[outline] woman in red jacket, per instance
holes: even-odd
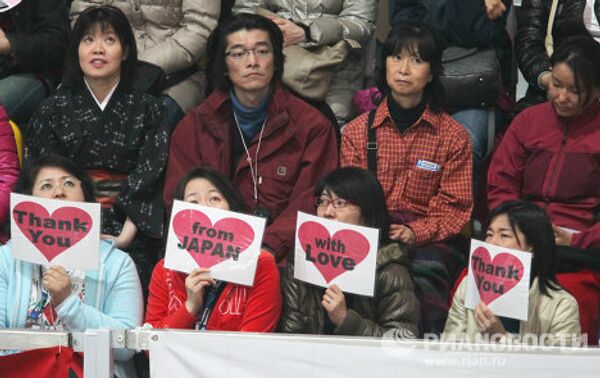
[[[579,301],[582,331],[588,333],[589,343],[597,343],[597,332],[600,321],[600,182],[600,68],[600,45],[590,37],[575,37],[565,40],[555,51],[551,59],[553,65],[548,93],[549,101],[526,109],[515,118],[493,158],[488,175],[488,208],[495,208],[507,200],[525,199],[537,204],[546,210],[552,220],[558,247],[557,281]]]
[[[0,105],[0,225],[5,224],[8,220],[10,205],[10,193],[15,185],[19,174],[19,164],[14,133],[9,123],[9,119],[4,107]],[[4,231],[0,231],[0,243],[4,243],[8,240],[8,236]]]
[[[170,328],[233,331],[264,332],[274,331],[278,323],[281,312],[282,303],[279,274],[273,255],[264,251],[259,256],[253,287],[249,287],[231,283],[217,281],[211,278],[209,269],[195,269],[188,275],[164,268],[164,260],[159,261],[153,272],[149,288],[149,296],[145,321],[156,328]],[[243,212],[245,208],[242,198],[231,182],[219,173],[209,168],[203,167],[194,170],[181,180],[174,194],[174,199],[222,209]]]

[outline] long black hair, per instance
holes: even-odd
[[[444,48],[444,42],[431,28],[424,24],[402,23],[393,28],[389,33],[378,57],[377,62],[377,87],[384,96],[388,95],[391,92],[386,79],[386,61],[388,57],[399,54],[403,51],[407,51],[412,55],[417,55],[426,62],[430,63],[430,72],[432,76],[432,80],[427,85],[424,90],[423,97],[432,111],[438,113],[443,110],[445,93],[439,77],[443,74],[442,55]]]
[[[79,166],[69,159],[58,155],[48,155],[27,162],[21,171],[19,178],[13,192],[22,194],[31,195],[37,177],[41,169],[49,167],[58,168],[63,170],[80,181],[82,191],[84,195],[85,202],[95,202],[93,185],[87,173]]]
[[[552,224],[546,212],[540,207],[533,203],[521,200],[514,200],[505,202],[491,211],[488,215],[485,231],[494,219],[500,215],[506,215],[508,219],[510,226],[518,241],[522,246],[526,243],[532,246],[532,265],[531,269],[532,279],[537,277],[540,292],[550,296],[548,289],[555,290],[560,287],[557,282],[555,276],[556,252],[555,236]],[[527,240],[519,240],[516,231],[517,227],[522,233]]]
[[[380,246],[384,245],[389,243],[389,218],[383,190],[376,177],[370,171],[355,167],[346,167],[334,170],[321,179],[314,189],[314,196],[319,197],[324,192],[330,195],[334,193],[339,197],[347,200],[359,206],[364,226],[380,229]]]
[[[137,50],[134,35],[128,20],[124,13],[119,9],[112,6],[104,5],[87,8],[79,15],[76,21],[71,34],[69,46],[66,53],[63,79],[63,83],[68,86],[74,88],[82,86],[84,75],[81,69],[78,52],[80,43],[84,35],[85,35],[97,25],[104,31],[112,29],[119,38],[125,58],[120,67],[120,85],[127,89],[131,88],[132,83],[135,73],[137,62]]]
[[[231,211],[242,212],[246,212],[247,208],[240,193],[234,186],[231,181],[219,172],[209,167],[203,166],[192,170],[180,180],[174,192],[173,198],[177,200],[183,200],[184,196],[185,188],[189,182],[195,179],[205,179],[212,183],[215,187],[223,196],[228,203]]]

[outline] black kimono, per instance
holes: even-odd
[[[144,285],[146,269],[151,271],[157,256],[151,256],[152,263],[144,255],[155,254],[159,251],[137,250],[147,248],[149,242],[159,248],[163,230],[164,211],[161,197],[168,152],[169,129],[159,101],[148,94],[125,91],[120,85],[116,88],[105,109],[101,110],[86,85],[77,89],[60,89],[43,103],[31,120],[25,140],[25,157],[30,159],[50,154],[56,154],[69,158],[86,170],[100,170],[123,177],[111,209],[102,208],[102,232],[118,236],[127,216],[138,227],[138,236],[128,250],[138,266]]]

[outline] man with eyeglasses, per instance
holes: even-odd
[[[178,125],[172,135],[164,194],[165,202],[170,209],[174,188],[186,173],[197,166],[206,165],[218,170],[231,178],[253,213],[268,218],[268,223],[263,240],[264,247],[273,252],[278,261],[284,260],[294,244],[294,234],[297,211],[314,212],[312,189],[315,181],[338,166],[338,149],[334,125],[317,110],[292,94],[281,83],[283,68],[283,36],[276,24],[262,16],[245,14],[232,17],[222,28],[218,36],[212,74],[216,90],[202,103],[190,111]]]

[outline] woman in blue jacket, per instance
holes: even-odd
[[[134,263],[128,255],[115,247],[113,241],[102,240],[100,246],[100,263],[97,271],[67,270],[61,266],[47,267],[13,259],[11,252],[12,246],[10,242],[0,248],[0,328],[38,329],[45,330],[80,331],[99,328],[122,329],[133,328],[141,324],[143,312],[141,286]],[[36,160],[23,170],[16,188],[16,192],[40,197],[72,201],[93,202],[93,187],[88,177],[68,159],[54,156]],[[131,367],[124,363],[134,354],[125,350],[117,350],[115,354],[117,376],[126,376]]]

